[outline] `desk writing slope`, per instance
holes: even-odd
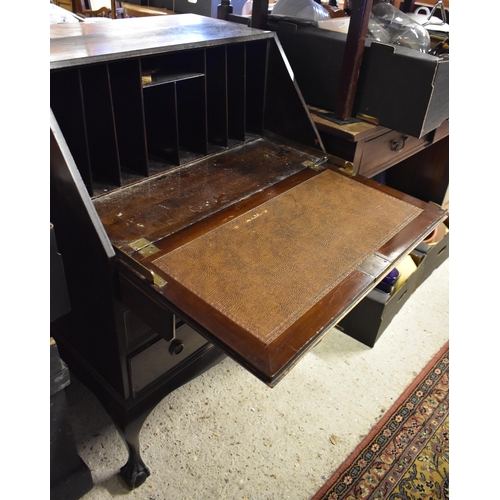
[[[251,193],[243,200],[173,233],[165,222],[163,238],[159,237],[159,227],[144,227],[146,240],[155,235],[155,253],[141,256],[139,251],[130,255],[165,280],[165,285],[151,288],[180,316],[268,385],[274,386],[311,347],[382,279],[444,216],[441,210],[361,178],[352,178],[330,167],[320,172],[307,168],[297,171],[295,167],[289,176],[261,191]],[[125,228],[110,222],[109,231],[125,249]],[[117,199],[109,207],[98,203],[98,209],[103,220],[121,208]],[[129,209],[136,190],[141,201],[148,186],[138,185],[131,188],[125,208]],[[268,140],[261,139],[247,146],[252,151],[258,143],[264,152],[272,146]],[[151,191],[155,203],[168,206],[157,189]],[[242,147],[237,154],[240,162],[245,163],[248,153]],[[189,206],[199,206],[206,197],[191,200]],[[281,145],[288,159],[295,149]],[[152,203],[146,203],[149,213],[156,213]],[[269,155],[269,166],[280,162]],[[224,155],[233,156],[235,151],[228,151]],[[304,153],[295,150],[299,158]]]
[[[108,275],[97,273],[93,254],[75,264],[74,291],[87,290],[79,304],[83,312],[74,325],[93,317],[88,304],[97,283],[116,284],[113,299],[134,313],[171,346],[176,333],[170,318],[175,315],[266,383],[274,386],[311,347],[446,216],[442,210],[366,179],[346,175],[325,161],[321,140],[274,33],[189,14],[155,19],[125,19],[108,23],[51,27],[51,109],[71,152],[70,175],[54,170],[60,191],[52,197],[63,207],[52,214],[76,254],[87,248],[91,227],[117,255],[105,254]],[[77,178],[86,185],[77,191],[93,219],[82,225],[88,214],[74,210],[68,220],[64,194]],[[134,349],[156,349],[137,332],[135,339],[124,338]],[[123,324],[112,309],[106,310],[110,323]],[[88,226],[90,231],[75,231]]]
[[[189,14],[51,26],[50,83],[51,127],[51,215],[65,269],[72,310],[51,324],[51,330],[69,367],[96,393],[127,443],[129,458],[119,473],[131,489],[139,487],[150,473],[140,456],[139,431],[149,412],[168,394],[221,361],[226,353],[269,386],[275,386],[301,357],[447,215],[442,210],[364,178],[350,176],[338,170],[325,150],[275,33],[249,28],[240,24]]]
[[[331,171],[326,171],[289,190],[152,262],[156,266],[267,346],[270,344],[371,255],[420,213],[420,209],[359,184]],[[356,202],[365,196],[365,191],[373,191],[361,207]]]

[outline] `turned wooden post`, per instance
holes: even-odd
[[[230,0],[221,0],[221,4],[217,7],[217,19],[220,19],[227,20],[228,16],[233,12],[233,8],[231,5]]]
[[[366,36],[369,17],[372,8],[373,0],[352,0],[351,14],[340,78],[336,107],[334,114],[339,120],[346,120],[351,117],[359,76]]]
[[[251,27],[265,30],[267,27],[267,17],[269,4],[269,0],[264,0],[256,1],[258,0],[253,0],[252,8]]]

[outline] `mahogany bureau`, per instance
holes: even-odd
[[[129,459],[120,472],[129,489],[140,486],[150,474],[140,455],[139,432],[148,414],[166,395],[229,355],[271,388],[416,245],[447,216],[442,209],[343,170],[337,158],[327,153],[274,33],[192,14],[51,26],[51,217],[64,266],[72,311],[53,322],[51,332],[68,367],[98,396],[129,448]]]

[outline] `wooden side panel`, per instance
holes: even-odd
[[[174,83],[166,83],[166,84],[143,88],[148,151],[151,157],[160,159],[174,165],[179,165],[179,135],[177,121],[176,88]]]
[[[247,132],[253,133],[261,135],[263,133],[264,119],[265,85],[266,77],[268,41],[259,41],[246,44],[246,128]]]
[[[93,196],[93,189],[89,158],[86,125],[83,104],[83,100],[80,77],[80,73],[78,69],[72,69],[64,71],[58,71],[51,72],[50,83],[50,102],[51,108],[60,126],[79,171],[90,195]]]
[[[205,88],[205,78],[203,76],[176,81],[177,102],[178,112],[177,116],[179,129],[179,143],[181,147],[193,152],[205,155],[208,153],[207,114]]]
[[[58,248],[63,260],[72,311],[55,322],[58,331],[81,357],[86,358],[101,378],[119,394],[125,395],[125,386],[121,374],[120,345],[117,337],[114,313],[113,285],[111,281],[115,260],[115,255],[109,239],[95,210],[55,119],[52,114],[51,122],[50,177],[51,202],[50,213],[51,221],[57,229]]]
[[[138,60],[126,60],[109,64],[110,81],[120,161],[121,169],[129,169],[144,176],[148,176],[148,169],[146,141],[140,65]]]
[[[214,47],[206,50],[206,74],[207,96],[207,116],[208,138],[209,142],[218,145],[228,147],[228,113],[227,80],[226,47]]]
[[[228,87],[228,125],[230,137],[241,141],[245,140],[245,47],[244,43],[227,46]]]
[[[87,134],[90,158],[90,164],[93,177],[106,180],[115,186],[121,186],[121,180],[116,133],[108,69],[107,65],[96,65],[81,69],[81,76]]]
[[[264,126],[265,130],[287,138],[298,143],[324,151],[323,144],[298,87],[286,63],[286,57],[277,37],[270,42],[269,53],[269,60],[266,83],[266,92]]]

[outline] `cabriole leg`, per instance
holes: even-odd
[[[129,456],[127,463],[120,469],[120,475],[130,490],[142,485],[150,475],[150,471],[142,459],[140,453],[140,432],[147,415],[140,417],[134,421],[121,427],[117,425],[117,429],[127,445]]]

